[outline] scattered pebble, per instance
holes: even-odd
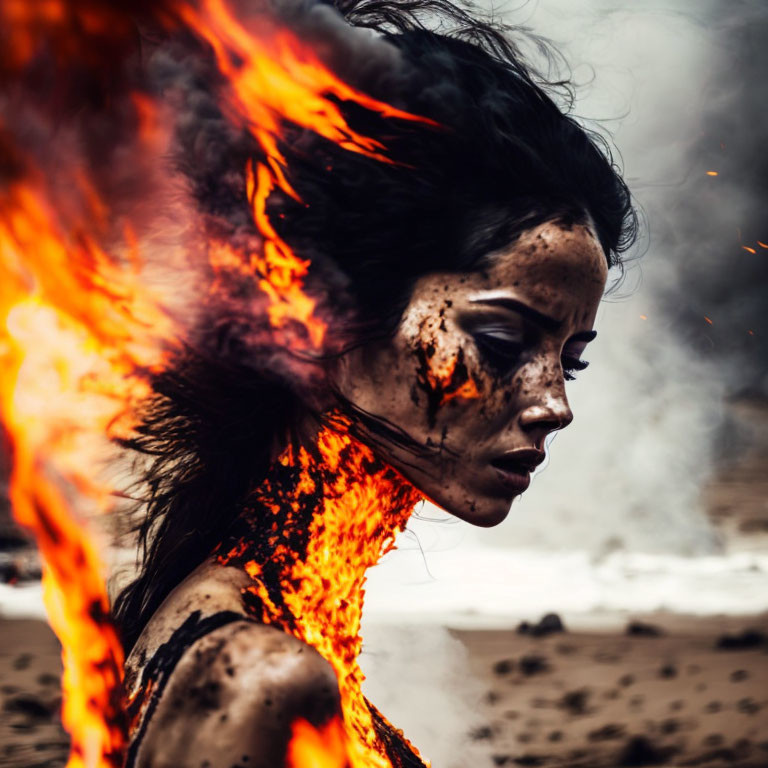
[[[564,709],[574,716],[583,715],[588,711],[588,702],[590,695],[590,691],[585,688],[579,689],[567,692],[562,698],[558,704],[560,708]]]
[[[751,715],[755,714],[762,709],[761,705],[754,701],[752,698],[747,697],[740,699],[737,703],[737,710],[742,713]]]
[[[645,736],[633,736],[626,743],[619,754],[617,760],[618,765],[624,767],[654,766],[663,765],[674,752],[673,748],[660,748]]]
[[[757,648],[768,644],[768,635],[761,631],[754,629],[747,629],[739,634],[725,634],[720,636],[715,647],[720,650],[740,650]]]
[[[527,676],[543,673],[549,670],[549,666],[546,658],[536,654],[529,654],[522,657],[519,662],[520,671]]]
[[[35,696],[27,694],[20,694],[7,700],[4,705],[4,710],[12,714],[18,714],[23,715],[32,721],[43,721],[50,720],[56,712],[56,707],[45,703]]]
[[[473,729],[469,732],[469,736],[473,741],[488,740],[494,738],[494,730],[489,726],[480,726]]]
[[[559,615],[552,613],[544,615],[538,623],[533,625],[526,621],[524,621],[518,626],[517,630],[519,634],[528,634],[534,637],[541,637],[556,633],[561,633],[566,631],[563,623]]]
[[[631,636],[654,637],[662,636],[663,632],[655,625],[639,621],[631,621],[627,626],[625,632],[626,634]]]
[[[514,660],[510,659],[505,659],[499,661],[494,664],[493,668],[493,672],[497,675],[504,675],[508,674],[513,670],[515,665]]]
[[[588,739],[593,742],[614,740],[624,737],[626,730],[625,726],[621,724],[609,723],[597,729],[593,730],[588,733]]]
[[[664,679],[671,679],[676,677],[678,673],[677,668],[674,664],[669,663],[662,666],[659,670],[659,676]]]
[[[33,654],[25,653],[19,656],[14,660],[13,665],[14,670],[25,670],[29,667],[31,662],[33,658]]]

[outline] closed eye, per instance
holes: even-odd
[[[486,328],[475,330],[472,335],[478,349],[485,361],[501,374],[507,374],[517,366],[523,350],[523,340],[520,334],[511,332],[503,328]]]

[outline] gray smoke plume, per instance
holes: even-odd
[[[768,30],[768,8],[759,2],[685,2],[662,0],[640,4],[605,0],[543,0],[508,15],[554,41],[571,67],[577,88],[576,115],[609,131],[621,155],[627,179],[644,214],[645,230],[638,252],[643,258],[628,265],[626,280],[604,303],[597,321],[599,336],[586,356],[593,365],[569,390],[576,422],[553,442],[551,466],[545,467],[523,499],[514,504],[508,524],[481,539],[505,546],[578,547],[598,552],[619,548],[690,553],[718,550],[718,542],[701,509],[700,491],[711,471],[715,451],[723,449],[723,398],[745,392],[767,393],[768,337],[764,330],[768,298],[768,252],[756,241],[766,242],[766,154],[761,149],[768,121],[764,108],[767,54],[762,43]]]

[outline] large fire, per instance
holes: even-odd
[[[96,541],[83,522],[84,512],[112,510],[113,488],[94,468],[101,466],[106,439],[130,435],[134,406],[149,393],[148,374],[162,369],[185,331],[165,308],[173,303],[173,286],[146,280],[140,227],[123,214],[120,242],[106,235],[115,225],[110,204],[77,161],[44,173],[42,162],[20,144],[14,125],[0,125],[0,414],[12,447],[11,497],[15,518],[35,535],[44,563],[44,595],[50,621],[63,646],[63,722],[71,736],[70,768],[120,766],[126,739],[121,688],[122,652],[110,620],[103,567]],[[383,145],[350,129],[337,103],[351,101],[388,119],[421,120],[363,94],[335,76],[299,38],[270,18],[241,22],[223,0],[175,1],[147,5],[156,23],[168,30],[183,27],[211,49],[227,88],[220,94],[222,110],[232,122],[249,130],[263,152],[263,160],[244,167],[247,200],[262,241],[260,250],[244,252],[224,240],[211,239],[205,246],[215,273],[232,269],[248,275],[268,298],[269,319],[278,343],[318,350],[326,328],[303,284],[310,265],[292,252],[270,223],[266,203],[274,189],[296,198],[279,144],[285,122],[309,129],[347,150],[390,163]],[[344,751],[338,724],[316,736],[328,747],[326,756],[314,758],[312,735],[301,726],[291,756],[294,766],[343,766],[348,756],[352,766],[389,766],[359,687],[363,677],[357,664],[363,575],[404,523],[416,498],[415,492],[374,461],[371,453],[337,426],[320,435],[321,468],[305,453],[284,455],[280,462],[303,477],[295,499],[277,498],[275,488],[263,488],[262,503],[283,507],[306,503],[320,482],[328,493],[317,515],[307,519],[306,548],[293,550],[275,530],[269,561],[247,563],[266,622],[279,624],[320,651],[338,674],[344,713]],[[9,0],[1,6],[0,19],[11,41],[0,58],[1,88],[17,87],[40,53],[54,55],[60,77],[71,66],[99,68],[107,55],[121,55],[134,30],[119,4],[81,0],[48,0],[42,4]],[[157,154],[155,124],[163,106],[148,92],[134,90],[129,97],[136,126],[133,147]],[[262,568],[279,569],[280,596],[273,594],[262,577]],[[443,396],[473,396],[464,380]]]

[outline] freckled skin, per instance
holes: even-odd
[[[347,353],[330,376],[338,390],[357,406],[406,430],[412,439],[431,451],[419,458],[390,443],[380,449],[386,459],[440,507],[473,524],[491,527],[505,518],[515,494],[500,486],[490,460],[508,451],[521,448],[543,449],[546,435],[569,424],[573,418],[566,395],[562,356],[579,358],[586,342],[570,340],[574,334],[591,330],[607,277],[607,261],[594,233],[588,225],[565,226],[551,221],[524,233],[513,245],[491,256],[487,268],[470,274],[431,274],[418,281],[394,337]],[[481,306],[476,299],[495,293],[506,295],[560,322],[558,328],[530,333],[519,361],[503,375],[489,365],[468,327],[487,324],[521,328],[520,316],[512,310]],[[430,407],[430,392],[422,370],[425,356],[437,376],[460,354],[480,396],[452,398],[435,409]]]
[[[486,269],[469,274],[431,274],[418,281],[394,337],[358,348],[336,360],[329,371],[330,383],[355,405],[396,425],[426,450],[418,457],[392,444],[377,445],[380,453],[424,494],[460,518],[481,526],[495,525],[507,515],[514,494],[498,482],[489,460],[518,447],[542,449],[546,435],[569,424],[572,418],[565,392],[563,359],[579,357],[586,343],[571,337],[591,330],[607,276],[607,261],[593,233],[587,226],[549,223],[526,232],[515,244],[491,256]],[[169,678],[138,747],[135,768],[230,768],[234,765],[263,768],[282,765],[290,734],[289,724],[300,716],[319,726],[341,713],[339,691],[331,666],[312,648],[274,627],[234,621],[189,645]],[[248,616],[241,596],[251,581],[241,569],[220,565],[213,557],[198,567],[172,592],[150,620],[126,662],[126,686],[129,693],[139,686],[141,672],[193,613],[206,620],[222,612]],[[520,356],[501,372],[478,344],[478,333],[490,327],[525,337]],[[556,329],[535,329],[516,311],[479,302],[501,293],[560,322]]]

